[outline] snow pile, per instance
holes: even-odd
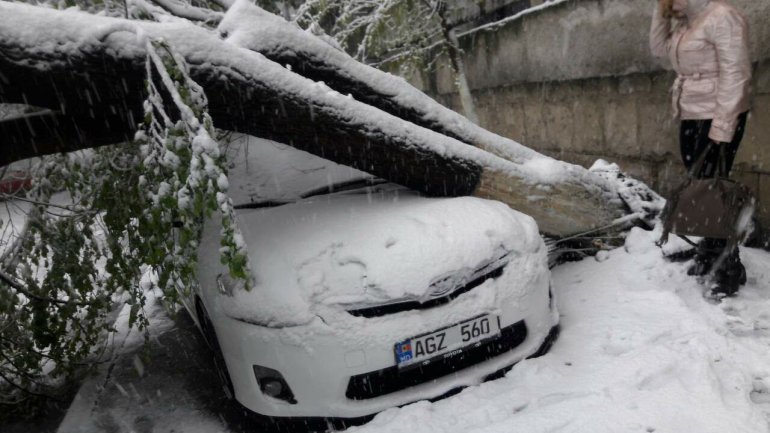
[[[686,274],[685,264],[666,262],[654,244],[659,234],[635,229],[629,236],[626,248],[610,252],[605,262],[591,260],[560,266],[554,270],[554,284],[561,314],[562,335],[548,355],[518,364],[505,378],[468,389],[454,397],[434,403],[422,402],[385,412],[363,427],[349,430],[355,432],[401,432],[406,424],[415,432],[613,432],[764,432],[770,428],[770,287],[770,253],[746,248],[743,253],[750,281],[737,298],[715,305],[703,300],[701,286]]]
[[[642,182],[632,178],[623,173],[618,165],[599,159],[592,166],[589,171],[617,185],[617,191],[619,196],[630,209],[633,214],[637,214],[651,226],[653,226],[655,220],[665,208],[666,200]]]

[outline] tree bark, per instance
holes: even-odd
[[[204,88],[216,127],[276,140],[434,196],[472,195],[500,200],[537,219],[542,231],[553,236],[565,236],[602,226],[627,213],[615,190],[577,182],[560,182],[546,186],[534,181],[523,167],[390,115],[299,76],[253,52],[222,40],[217,34],[192,25],[187,27],[129,22],[68,11],[53,11],[31,6],[0,2],[0,102],[21,103],[48,108],[54,112],[34,119],[2,121],[0,167],[21,158],[110,144],[131,139],[143,114],[145,67],[144,45],[129,30],[137,25],[148,37],[161,37],[189,62],[191,77]],[[46,32],[46,27],[55,26],[76,41],[89,41],[72,49],[39,50],[40,46],[63,47],[62,41]],[[111,29],[94,43],[93,29]],[[37,35],[29,41],[13,29]],[[77,22],[86,19],[92,21],[87,28]]]
[[[449,26],[446,16],[447,3],[441,2],[436,11],[438,16],[444,42],[446,44],[451,66],[455,77],[455,85],[459,94],[462,108],[465,115],[471,122],[477,125],[480,123],[471,91],[467,78],[465,66],[462,56],[462,52],[459,45],[459,41],[454,30]]]

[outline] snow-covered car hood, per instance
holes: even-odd
[[[419,300],[461,281],[492,262],[537,253],[542,245],[535,222],[529,217],[498,202],[468,197],[441,199],[421,197],[409,190],[389,184],[381,187],[322,196],[268,209],[246,209],[238,211],[238,222],[248,248],[251,266],[256,282],[251,292],[236,288],[229,296],[222,296],[222,307],[232,317],[266,325],[293,325],[307,323],[315,317],[317,308],[339,307],[346,310],[363,306],[387,304],[404,300]]]

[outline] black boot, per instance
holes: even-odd
[[[747,283],[747,277],[746,270],[743,264],[739,262],[737,264],[733,265],[733,269],[734,268],[732,272],[737,276],[737,279],[740,287]]]
[[[727,257],[724,262],[716,272],[714,281],[715,285],[712,289],[712,296],[719,297],[730,297],[736,294],[741,286],[746,284],[747,278],[745,268],[741,262],[738,249],[737,249]]]
[[[705,238],[698,245],[693,265],[692,264],[686,273],[691,276],[702,276],[706,275],[711,271],[714,264],[723,251],[726,246],[726,240]]]
[[[716,256],[709,254],[702,254],[698,252],[695,257],[694,262],[687,270],[687,274],[691,276],[703,276],[708,274],[711,270],[716,259]]]
[[[739,290],[740,286],[739,279],[735,276],[722,271],[717,272],[714,284],[711,290],[712,297],[719,298],[735,296]]]

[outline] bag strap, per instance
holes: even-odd
[[[702,169],[704,165],[708,155],[715,144],[713,142],[709,142],[709,143],[698,158],[695,163],[691,168],[688,174],[689,179],[695,179]]]
[[[696,248],[698,248],[699,247],[697,243],[694,242],[687,237],[682,235],[676,235],[690,245]]]
[[[727,240],[726,246],[725,247],[712,266],[711,270],[708,275],[708,278],[712,280],[716,277],[716,273],[718,269],[722,269],[725,262],[734,251],[739,247],[741,240],[737,233],[730,236]]]
[[[714,177],[720,177],[726,179],[730,176],[727,170],[727,159],[725,151],[726,144],[718,144],[719,148],[718,169],[718,174]]]
[[[729,179],[729,174],[727,169],[726,144],[720,144],[710,141],[691,169],[688,175],[689,179],[694,180],[699,172],[701,171],[709,154],[715,145],[718,147],[718,152],[715,171],[714,169],[713,179],[715,184],[721,179]]]
[[[676,207],[678,203],[679,197],[679,191],[674,193],[672,197],[666,204],[662,213],[662,217],[663,227],[660,239],[656,243],[657,247],[661,247],[667,243],[669,238],[670,233],[673,228],[672,221],[670,215]]]

